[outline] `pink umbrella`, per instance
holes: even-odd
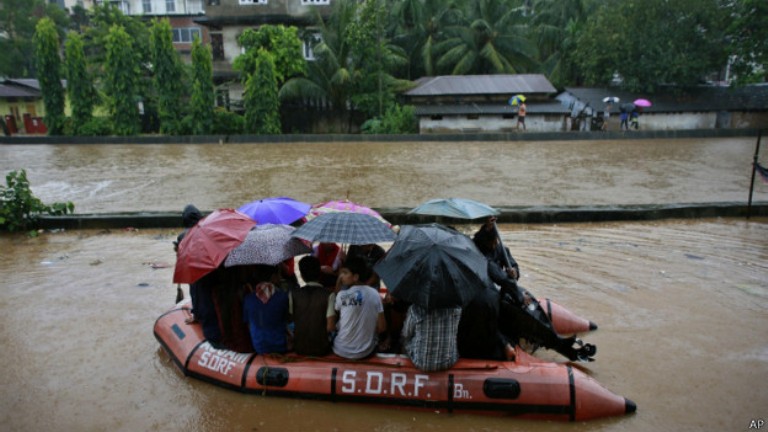
[[[366,214],[375,217],[391,228],[391,224],[387,221],[376,211],[370,208],[350,201],[345,199],[346,200],[334,200],[323,203],[315,204],[310,210],[307,219],[309,220],[322,214],[329,213],[342,212]]]
[[[643,107],[648,107],[652,106],[652,104],[649,100],[645,99],[638,99],[633,102],[636,106]]]

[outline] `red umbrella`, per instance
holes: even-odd
[[[256,222],[248,216],[232,209],[219,209],[207,216],[190,229],[179,245],[177,259],[173,279],[173,283],[193,283],[208,273],[219,267],[231,250],[242,243]]]

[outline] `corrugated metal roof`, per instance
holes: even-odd
[[[415,112],[417,116],[444,115],[465,115],[469,114],[490,115],[514,114],[517,110],[507,104],[483,104],[470,103],[466,104],[449,104],[419,105],[415,106]],[[564,114],[569,113],[569,110],[561,104],[557,103],[527,103],[527,114]]]
[[[459,95],[504,95],[525,94],[551,94],[557,91],[544,75],[538,74],[524,74],[508,75],[477,75],[429,77],[418,81],[416,87],[404,94],[408,96],[436,96]]]
[[[639,98],[649,99],[653,105],[642,110],[647,113],[658,112],[733,111],[758,110],[763,111],[768,110],[768,85],[763,84],[735,88],[729,87],[704,86],[673,92],[660,92],[653,94],[632,93],[612,88],[566,88],[566,92],[579,101],[589,105],[600,112],[606,107],[603,98],[610,96],[620,97],[620,104],[630,103]],[[561,94],[558,99],[564,99]]]
[[[4,84],[0,84],[0,98],[37,98],[41,97],[41,93],[30,88],[28,88]]]

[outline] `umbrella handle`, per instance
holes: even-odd
[[[505,265],[508,269],[512,267],[510,259],[508,253],[507,255],[507,250],[504,246],[499,232],[497,226],[495,219],[493,223],[495,233],[497,237],[499,240],[499,246],[501,247],[502,253],[504,260]]]

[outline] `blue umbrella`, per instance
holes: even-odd
[[[428,310],[464,306],[474,298],[479,287],[488,286],[490,282],[487,269],[487,261],[470,238],[450,228],[437,224],[404,226],[386,256],[374,266],[374,270],[381,277],[393,297],[424,307]]]
[[[310,204],[301,202],[288,197],[272,197],[258,200],[251,202],[240,207],[238,211],[249,216],[259,224],[290,224],[303,217],[308,213],[311,207]]]
[[[444,198],[442,199],[433,199],[428,201],[409,211],[409,214],[414,214],[440,216],[462,219],[474,219],[491,216],[495,216],[501,213],[494,208],[485,204],[470,199],[456,198]]]
[[[294,231],[291,236],[314,242],[330,242],[354,245],[359,245],[393,241],[396,237],[395,233],[384,223],[375,217],[367,214],[344,212],[323,213],[312,219]]]

